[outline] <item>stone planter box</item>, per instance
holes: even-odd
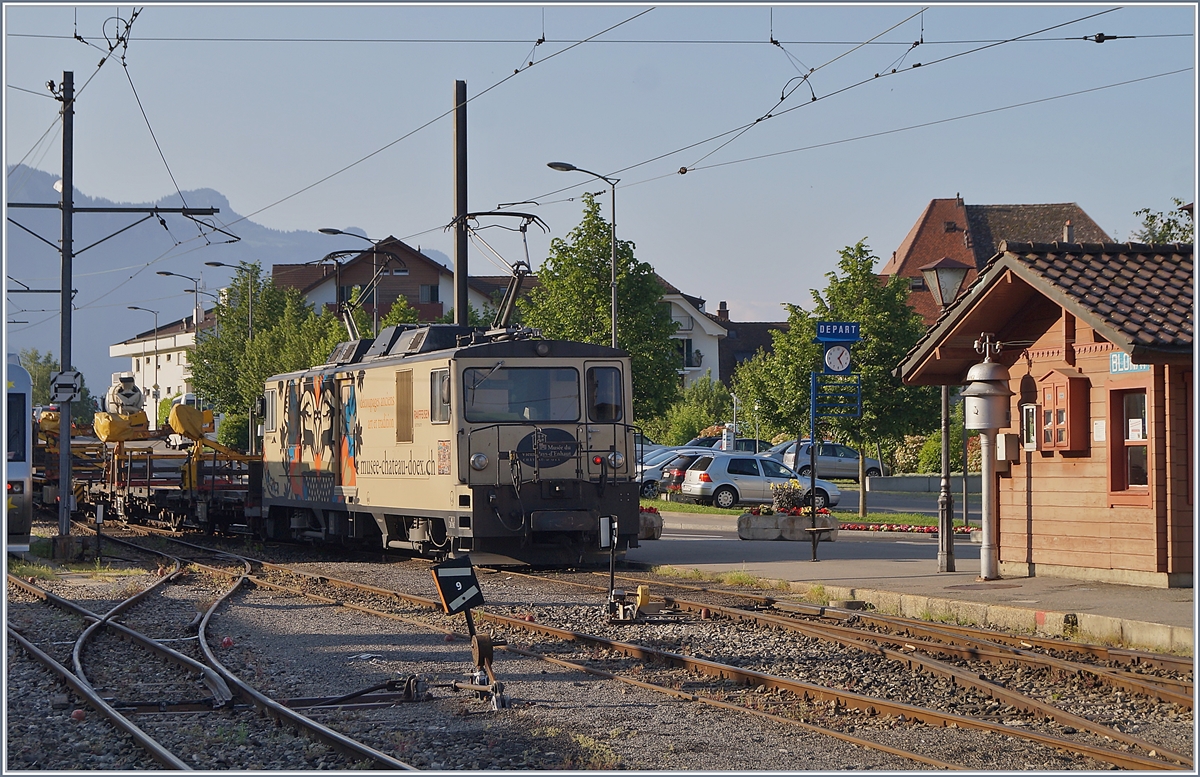
[[[639,512],[640,521],[638,539],[641,540],[656,540],[661,538],[663,527],[663,519],[661,514],[646,512]]]
[[[769,540],[810,541],[808,528],[813,526],[812,518],[808,516],[797,516],[780,514],[766,515],[756,515],[746,513],[738,517],[738,534],[740,540]],[[836,541],[840,525],[839,521],[831,515],[816,515],[816,527],[830,530],[819,535],[819,541]]]

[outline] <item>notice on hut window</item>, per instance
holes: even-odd
[[[1132,418],[1128,420],[1128,434],[1126,439],[1132,441],[1136,441],[1145,439],[1144,435],[1143,422],[1142,418]]]

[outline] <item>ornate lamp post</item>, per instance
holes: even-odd
[[[154,424],[153,428],[157,429],[158,408],[157,405],[159,397],[158,373],[158,311],[136,306],[127,306],[127,309],[153,313],[154,318],[154,366],[152,392],[151,398],[153,403],[153,412]]]
[[[939,572],[955,572],[953,540],[953,499],[950,488],[949,457],[949,386],[941,385],[941,478],[938,504],[939,512],[937,561]],[[929,290],[942,310],[951,304],[956,298],[970,267],[947,256],[920,269]]]
[[[612,178],[577,167],[569,163],[561,162],[551,162],[547,165],[554,170],[566,172],[576,171],[590,175],[603,180],[610,185],[612,217],[611,226],[611,329],[612,336],[611,344],[614,349],[618,347],[617,342],[617,286],[616,269],[617,265],[616,252],[615,186],[620,179]]]

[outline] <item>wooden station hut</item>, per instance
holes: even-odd
[[[906,383],[923,385],[962,384],[969,368],[983,359],[973,346],[982,333],[990,333],[1005,346],[998,358],[1010,371],[1011,424],[998,432],[997,514],[1000,574],[1011,577],[1040,575],[1159,587],[1192,587],[1194,522],[1193,249],[1192,244],[1003,243],[972,285],[941,315],[896,371]]]

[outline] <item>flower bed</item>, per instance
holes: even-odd
[[[776,509],[769,506],[755,506],[748,509],[748,513],[752,515],[771,515],[812,516],[812,509],[810,506],[800,507],[792,507],[780,509]],[[819,508],[816,512],[817,515],[830,515],[831,511],[826,508]]]
[[[854,531],[877,531],[924,533],[929,534],[938,532],[938,526],[920,526],[900,524],[860,523],[842,523],[841,528]],[[968,535],[972,529],[966,526],[954,526],[954,534]]]
[[[661,538],[663,527],[663,520],[657,509],[651,506],[643,506],[639,508],[639,539],[654,540]]]

